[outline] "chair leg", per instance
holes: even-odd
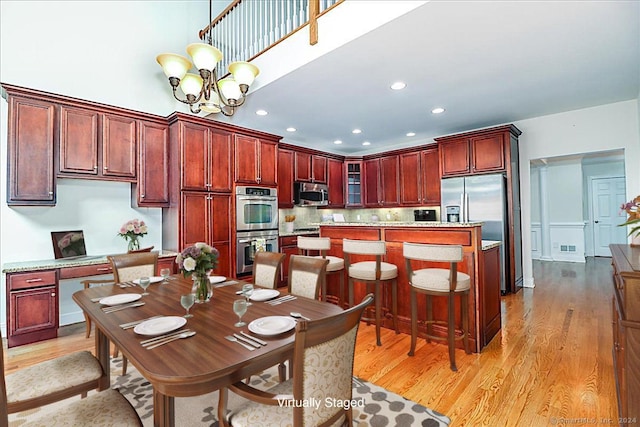
[[[469,317],[468,313],[469,303],[468,299],[469,297],[469,293],[464,293],[466,294],[461,295],[462,305],[461,303],[462,309],[463,333],[463,341],[466,354],[470,354],[471,353],[469,345],[468,333],[469,325]]]
[[[448,333],[448,345],[449,351],[450,367],[452,371],[458,371],[455,362],[455,315],[454,306],[455,304],[454,293],[450,292],[448,299],[448,323],[447,327]]]
[[[375,320],[377,346],[381,346],[380,332],[381,316],[381,298],[380,287],[381,285],[379,281],[375,281],[375,289],[374,293],[375,297]]]
[[[123,361],[122,370],[122,374],[123,376],[126,375],[128,364],[128,359],[123,355],[122,359]]]
[[[398,322],[397,317],[397,279],[393,279],[392,284],[392,310],[393,320],[395,332],[397,334],[399,334]]]
[[[414,356],[415,349],[417,338],[417,294],[413,287],[411,287],[410,292],[411,314],[411,339],[410,350],[407,356]]]
[[[91,319],[86,315],[88,314],[84,313],[85,322],[86,326],[86,332],[85,337],[88,338],[90,337],[92,324],[91,321]]]
[[[279,383],[280,382],[284,382],[286,379],[286,366],[284,363],[280,363],[278,366]]]
[[[327,278],[326,280],[327,275],[326,274],[322,277],[321,288],[321,294],[322,292],[321,299],[324,302],[328,301],[327,300]]]
[[[427,335],[426,339],[427,343],[431,343],[431,337],[433,334],[433,311],[432,296],[428,294],[426,296],[426,311],[427,317],[426,321],[427,329]]]
[[[339,274],[339,288],[338,305],[342,308],[343,308],[344,302],[344,270],[341,270]]]

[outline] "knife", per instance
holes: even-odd
[[[162,335],[140,341],[141,346],[146,346],[157,342],[170,337],[181,334],[182,333],[192,331],[189,329],[183,329],[176,331]]]
[[[261,345],[266,346],[267,344],[267,342],[260,339],[247,334],[245,332],[241,331],[240,330],[240,334],[252,340]]]
[[[138,302],[140,303],[129,304],[120,306],[108,307],[102,309],[104,313],[108,314],[113,312],[118,311],[129,308],[139,307],[140,306],[145,305],[145,303],[143,302]]]
[[[119,326],[124,329],[129,329],[134,327],[143,322],[160,317],[162,317],[160,315],[156,315],[151,317],[139,320],[121,324]]]
[[[239,335],[234,333],[233,336],[238,339],[249,344],[258,348],[262,347],[261,346],[259,343],[255,342],[254,341],[244,337],[245,336]]]

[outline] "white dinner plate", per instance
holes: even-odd
[[[186,318],[178,316],[166,316],[147,320],[139,324],[134,327],[134,332],[143,335],[156,335],[166,333],[180,328],[187,322]]]
[[[163,277],[159,276],[151,276],[150,278],[149,276],[150,282],[151,283],[155,283],[159,282],[163,280]],[[138,285],[140,284],[140,283],[139,279],[136,279],[132,282]]]
[[[141,298],[141,294],[137,293],[127,293],[121,294],[114,295],[100,299],[98,303],[109,306],[113,306],[131,302],[135,301]]]
[[[256,319],[249,323],[248,328],[251,332],[261,335],[267,336],[280,334],[288,331],[294,328],[297,322],[293,318],[286,316],[269,316]]]
[[[273,289],[257,289],[253,291],[250,297],[250,300],[255,301],[266,301],[270,299],[274,298],[280,295],[280,291]]]
[[[211,284],[215,284],[218,283],[223,282],[227,279],[226,278],[225,276],[209,276],[209,280]]]

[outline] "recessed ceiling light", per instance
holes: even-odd
[[[342,144],[342,141],[340,140],[336,140],[335,139],[334,144],[338,145]]]
[[[263,110],[261,109],[256,111],[256,114],[261,116],[265,116],[269,113],[265,110]]]
[[[389,87],[394,90],[401,90],[405,88],[406,86],[407,85],[403,82],[395,82]]]
[[[291,132],[295,132],[296,130],[296,128],[292,127],[288,127],[286,130],[286,131]]]
[[[364,146],[369,146],[371,143],[369,141],[365,141],[361,144]]]
[[[409,132],[406,134],[407,135],[405,136],[412,137],[416,135],[415,132]]]
[[[356,128],[357,129],[353,129],[352,132],[354,134],[360,134],[362,131],[361,130]]]
[[[432,114],[440,114],[444,112],[445,110],[445,109],[441,107],[437,107],[431,110]]]

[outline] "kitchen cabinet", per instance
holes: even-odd
[[[141,207],[169,207],[169,195],[169,128],[167,124],[147,121],[139,121],[139,149],[138,158],[139,164],[138,171],[137,191],[131,193],[137,195],[137,205]]]
[[[57,331],[59,324],[58,307],[59,303],[57,274],[55,270],[39,271],[7,274],[6,283],[8,309],[7,314],[7,338],[9,347],[20,345],[57,337]]]
[[[440,185],[439,156],[437,147],[408,153],[399,154],[400,168],[400,206],[406,206],[435,205],[440,205]]]
[[[327,158],[327,178],[328,194],[329,198],[328,203],[328,207],[335,208],[341,208],[345,206],[344,193],[344,181],[343,162],[337,159]]]
[[[218,268],[213,271],[216,275],[232,276],[231,265],[231,214],[231,194],[218,194],[205,192],[183,191],[181,195],[181,201],[180,247],[184,248],[199,242],[205,242],[216,248],[220,253]]]
[[[121,116],[87,108],[62,105],[60,109],[60,136],[59,167],[58,176],[74,178],[82,177],[86,178],[122,181],[134,181],[136,177],[137,121],[134,117]]]
[[[293,208],[294,204],[293,184],[294,178],[294,159],[295,153],[291,150],[279,148],[278,151],[278,174],[277,178],[278,186],[278,207],[281,209]]]
[[[363,178],[362,161],[350,161],[344,161],[345,176],[346,178],[346,207],[362,207],[364,202],[363,193],[363,189],[364,187],[362,183]]]
[[[390,206],[399,206],[399,155],[392,155],[379,158],[370,159],[364,161],[365,181],[365,206],[371,207]]]
[[[506,147],[509,141],[508,132],[502,131],[485,134],[479,131],[477,135],[466,134],[458,138],[435,138],[439,142],[442,170],[442,177],[506,171]]]
[[[277,143],[260,139],[256,137],[237,134],[235,136],[235,183],[252,184],[266,186],[276,186],[277,182]]]
[[[327,183],[327,159],[324,155],[313,154],[305,152],[295,151],[295,174],[294,181],[299,182],[304,182]]]
[[[6,88],[9,106],[8,119],[8,142],[7,146],[8,170],[8,185],[7,204],[11,206],[22,206],[33,205],[52,206],[56,204],[54,161],[56,122],[56,106],[52,103],[31,98],[18,96],[10,89]]]
[[[227,192],[232,192],[231,158],[232,154],[232,134],[224,130],[220,130],[203,124],[182,121],[178,123],[179,129],[180,161],[181,190],[189,190]]]

